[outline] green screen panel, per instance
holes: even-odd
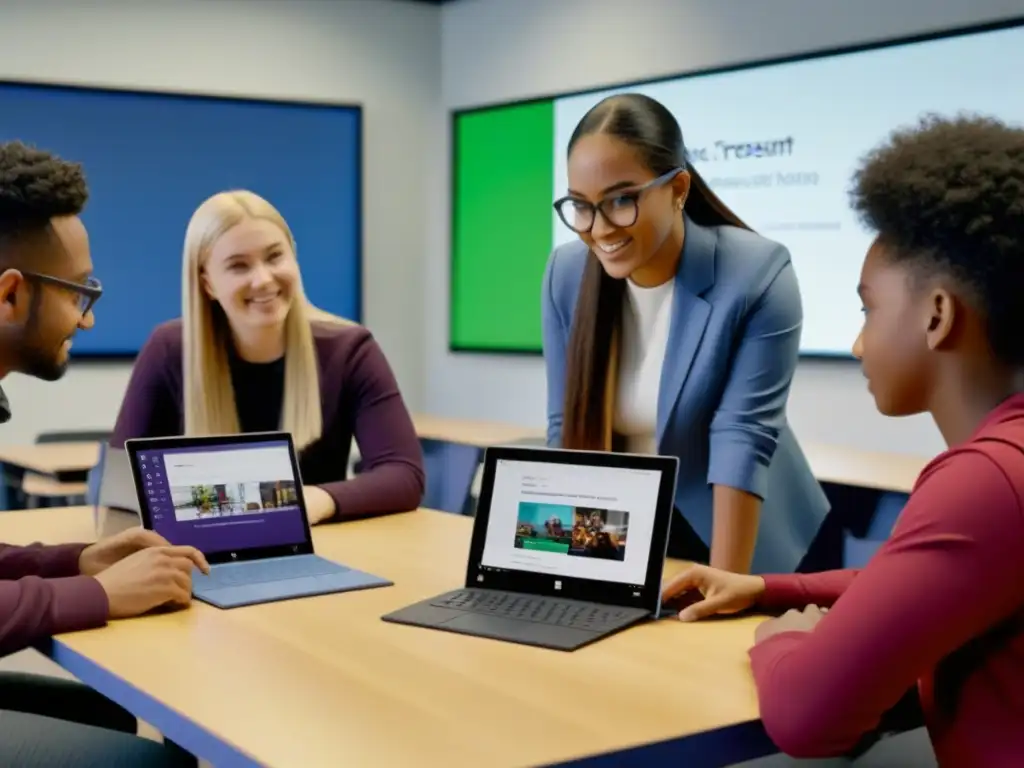
[[[541,291],[544,268],[553,244],[554,102],[542,101],[463,113],[455,117],[454,144],[454,178],[450,346],[456,350],[539,352],[541,348]]]

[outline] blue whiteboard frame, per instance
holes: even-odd
[[[189,216],[205,197],[225,189],[247,188],[264,196],[279,208],[295,234],[305,289],[311,300],[324,309],[361,323],[363,308],[363,117],[361,104],[247,97],[0,80],[0,142],[16,138],[82,164],[91,194],[82,218],[89,230],[96,273],[106,289],[96,308],[97,327],[76,337],[72,355],[79,360],[132,360],[156,324],[181,314],[181,251]]]

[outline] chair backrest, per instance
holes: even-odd
[[[96,442],[107,443],[112,435],[112,430],[70,430],[64,431],[45,432],[38,434],[36,438],[36,443],[75,442]]]

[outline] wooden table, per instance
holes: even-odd
[[[530,428],[506,423],[456,419],[438,417],[425,414],[417,414],[413,418],[416,431],[420,438],[474,446],[480,448],[513,443],[525,440],[544,440],[547,432],[542,428]]]
[[[758,619],[748,618],[686,625],[670,619],[634,628],[570,654],[382,622],[381,614],[459,585],[464,577],[471,520],[424,510],[411,513],[314,529],[319,553],[395,580],[394,587],[221,611],[196,602],[189,611],[115,623],[105,629],[59,636],[48,649],[53,660],[218,768],[256,765],[312,768],[341,766],[513,766],[558,764],[608,753],[645,763],[701,766],[726,765],[773,751],[758,720],[757,702],[746,655]],[[0,541],[23,543],[43,538],[53,543],[83,538],[92,526],[90,509],[70,507],[0,515]]]
[[[98,462],[99,446],[98,442],[54,442],[25,445],[0,445],[0,464],[3,468],[0,509],[18,508],[41,499],[60,499],[86,495],[88,473]]]
[[[818,443],[803,443],[803,448],[816,478],[820,481],[874,490],[910,493],[920,473],[931,459],[927,457],[861,450],[852,448]]]
[[[470,514],[472,510],[472,485],[486,448],[528,441],[544,445],[546,430],[519,426],[506,423],[456,419],[417,414],[412,418],[423,450],[427,482],[423,502],[426,506],[458,514]]]
[[[61,482],[84,482],[88,473],[98,462],[99,442],[55,442],[26,445],[0,445],[0,464],[45,476]]]
[[[414,417],[415,426],[423,444],[428,470],[428,486],[424,504],[450,512],[463,513],[471,511],[471,486],[486,447],[526,442],[545,443],[545,430],[538,428],[530,428],[498,422],[487,422],[446,418],[420,414]],[[882,492],[909,493],[921,471],[931,458],[927,457],[869,451],[821,443],[800,443],[815,476],[820,482]]]

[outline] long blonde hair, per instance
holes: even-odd
[[[202,272],[214,244],[228,230],[249,218],[270,221],[285,234],[291,247],[295,252],[295,239],[283,217],[268,201],[249,191],[234,190],[216,194],[204,201],[194,213],[188,226],[184,243],[182,293],[183,366],[185,430],[187,435],[238,434],[240,428],[228,360],[227,346],[230,342],[230,330],[225,316],[203,289]],[[302,449],[319,438],[323,429],[318,364],[311,323],[348,325],[352,322],[314,307],[306,298],[300,278],[295,283],[293,300],[285,321],[285,369],[280,429],[291,433],[297,449]]]

